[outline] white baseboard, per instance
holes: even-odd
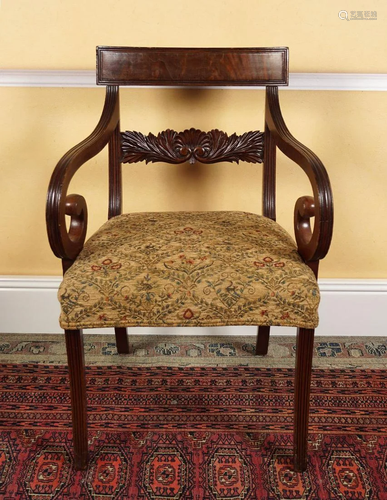
[[[316,331],[316,335],[325,336],[387,336],[387,280],[319,279],[321,293],[320,318],[320,324]],[[0,276],[0,333],[62,333],[58,324],[59,306],[56,296],[61,277],[42,277]],[[254,335],[257,327],[217,327],[214,328],[131,328],[132,332],[146,334],[172,334],[211,335]],[[294,334],[295,328],[273,327],[272,332],[278,334]],[[104,333],[113,332],[112,329],[94,329],[87,332]]]
[[[281,88],[292,90],[322,90],[345,91],[387,91],[387,74],[365,74],[343,73],[290,73],[289,78],[289,86]],[[74,87],[81,88],[96,87],[96,79],[95,70],[60,70],[0,69],[0,87]],[[264,89],[264,87],[246,87],[232,86],[227,89],[238,90],[249,88],[260,89]],[[175,86],[170,86],[166,88],[179,88]],[[210,89],[216,88],[214,87],[207,87]]]

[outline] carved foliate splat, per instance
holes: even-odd
[[[238,163],[242,161],[253,163],[261,163],[263,159],[263,133],[258,131],[247,132],[241,135],[233,134],[229,136],[225,133],[216,129],[206,133],[196,129],[192,128],[179,133],[169,129],[160,133],[156,136],[151,133],[146,136],[139,132],[129,131],[122,133],[121,160],[124,164],[143,161],[148,162],[164,162],[176,164],[187,162],[193,163],[197,161],[208,164],[225,161]]]

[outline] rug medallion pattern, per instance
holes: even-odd
[[[11,440],[12,459],[8,461],[10,473],[3,475],[0,490],[1,498],[5,500],[95,499],[188,500],[202,499],[207,500],[306,499],[381,500],[385,498],[387,437],[378,437],[374,442],[372,452],[363,447],[362,439],[354,436],[325,436],[311,435],[311,439],[319,442],[318,447],[312,447],[308,468],[304,473],[294,473],[292,465],[292,448],[291,435],[261,435],[261,444],[258,449],[245,433],[225,433],[210,432],[199,446],[193,447],[190,439],[185,432],[151,433],[144,434],[140,440],[132,433],[123,433],[118,437],[116,433],[91,431],[91,454],[88,470],[84,472],[75,471],[72,464],[71,439],[70,433],[56,431],[47,431],[31,440],[31,449],[23,448],[23,431],[3,431],[0,438]]]
[[[0,450],[0,498],[6,500],[90,499],[169,500],[299,500],[309,499],[378,500],[385,498],[387,479],[386,392],[387,384],[384,370],[313,370],[308,469],[303,473],[294,473],[292,465],[292,410],[293,378],[291,369],[161,367],[156,370],[143,367],[91,367],[87,368],[89,393],[89,436],[90,456],[88,469],[82,472],[74,470],[67,369],[63,365],[17,365],[1,365]]]

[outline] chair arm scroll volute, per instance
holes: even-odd
[[[303,256],[307,254],[309,248],[308,246],[313,236],[313,232],[311,226],[311,218],[316,216],[314,198],[310,196],[302,196],[296,202],[294,212],[294,223],[295,235],[299,252]]]
[[[47,194],[46,215],[46,220],[48,236],[51,247],[55,255],[67,262],[73,262],[82,249],[86,237],[87,225],[87,208],[86,201],[83,196],[76,194],[66,194],[72,178],[78,169],[87,161],[99,153],[109,141],[119,123],[119,110],[118,87],[108,85],[104,108],[98,124],[90,136],[67,152],[58,163],[52,175]],[[70,216],[69,230],[66,227],[66,216]]]
[[[331,242],[333,226],[333,198],[329,178],[324,166],[318,157],[308,148],[294,138],[289,131],[283,119],[279,103],[277,87],[267,87],[266,100],[266,112],[265,116],[267,129],[275,142],[276,146],[289,158],[299,165],[306,173],[312,186],[313,196],[303,196],[296,201],[294,215],[294,222],[295,236],[299,252],[305,262],[313,262],[322,259],[328,251]],[[310,222],[314,216],[314,225],[312,230]]]

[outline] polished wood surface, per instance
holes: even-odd
[[[187,48],[148,48],[104,47],[97,47],[97,84],[131,85],[184,86],[190,86],[203,85],[207,86],[240,85],[288,85],[288,48],[284,47],[274,48],[213,48],[209,49]]]
[[[265,134],[264,163],[262,179],[262,212],[264,216],[276,221],[276,143],[272,134],[267,124],[265,124]]]
[[[300,328],[297,330],[296,353],[295,385],[294,406],[294,465],[295,471],[300,472],[304,471],[307,466],[307,453],[308,449],[307,445],[308,435],[310,396],[311,375],[314,340],[314,330]]]
[[[87,467],[88,455],[87,425],[86,377],[85,379],[85,364],[83,338],[82,330],[65,330],[66,347],[69,371],[72,419],[75,467],[77,469],[84,469]]]
[[[270,331],[270,326],[260,326],[259,325],[257,334],[256,351],[256,355],[258,355],[265,356],[268,352],[269,341]]]
[[[123,201],[122,192],[122,176],[121,153],[121,146],[120,123],[118,122],[116,127],[109,142],[109,198],[108,217],[109,219],[122,213],[122,205]]]
[[[118,354],[129,354],[130,350],[129,349],[129,342],[127,328],[121,327],[116,327],[115,330],[116,345]]]
[[[56,166],[50,182],[47,198],[46,222],[50,245],[56,256],[62,259],[63,273],[67,271],[83,248],[87,229],[87,205],[83,195],[68,193],[70,183],[78,168],[108,145],[109,149],[109,195],[108,218],[122,213],[122,182],[121,163],[139,161],[170,161],[176,163],[195,161],[210,163],[217,161],[263,161],[263,216],[276,220],[276,148],[280,150],[305,172],[310,182],[313,196],[305,195],[295,201],[294,218],[294,230],[299,253],[317,278],[319,263],[329,249],[333,226],[333,205],[331,188],[327,172],[317,156],[292,136],[285,124],[280,108],[277,85],[286,85],[288,78],[288,52],[286,48],[260,49],[148,49],[113,47],[98,47],[97,52],[97,80],[99,84],[107,84],[105,104],[100,121],[90,136],[66,153]],[[120,133],[119,96],[119,85],[266,85],[265,132],[249,132],[240,136],[227,134],[218,130],[206,133],[191,128],[181,133],[168,130],[156,135],[145,135],[139,132]],[[314,331],[300,328],[297,335],[295,390],[294,450],[295,470],[301,471],[306,469],[310,384]],[[65,330],[70,377],[70,388],[72,403],[75,462],[77,468],[84,468],[87,462],[87,416],[82,335],[81,330]],[[270,326],[259,326],[255,353],[265,355],[268,349]],[[115,328],[117,351],[122,354],[130,352],[126,328]],[[69,229],[65,228],[68,215],[70,219]]]
[[[313,192],[313,200],[309,197],[302,197],[301,201],[297,201],[295,207],[295,235],[298,246],[298,251],[305,261],[316,261],[324,258],[329,249],[331,241],[333,228],[333,198],[329,178],[325,168],[320,159],[307,147],[295,139],[289,131],[282,116],[278,96],[278,87],[268,87],[266,91],[266,107],[265,118],[267,126],[275,141],[277,147],[304,170],[309,179]],[[314,216],[314,225],[313,232],[307,229],[307,220]]]

